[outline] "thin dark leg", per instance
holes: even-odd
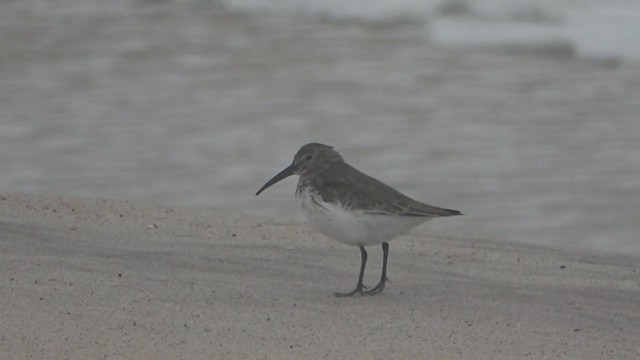
[[[365,292],[367,294],[373,295],[374,294],[382,292],[384,290],[386,281],[387,280],[386,273],[388,254],[389,245],[385,242],[382,243],[383,255],[383,259],[382,272],[380,280],[378,284],[373,288]]]
[[[358,282],[355,289],[349,292],[344,293],[336,292],[333,295],[337,297],[346,297],[351,296],[357,293],[363,294],[363,290],[364,288],[363,283],[363,279],[367,257],[367,253],[363,246],[359,246],[361,253],[361,262],[360,273],[358,278]]]

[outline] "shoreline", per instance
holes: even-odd
[[[142,204],[122,200],[0,193],[0,252],[5,275],[1,283],[2,320],[7,330],[0,341],[0,352],[12,358],[46,358],[48,354],[71,359],[102,358],[267,358],[417,358],[495,359],[532,358],[633,359],[640,356],[640,313],[636,310],[640,299],[640,257],[548,248],[536,245],[457,237],[425,237],[420,230],[391,242],[388,287],[380,295],[337,299],[329,294],[352,287],[360,257],[356,249],[332,241],[302,225],[277,223],[271,219],[215,210]],[[373,284],[379,272],[380,250],[372,246],[365,280]]]

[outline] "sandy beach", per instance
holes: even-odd
[[[339,299],[331,296],[331,291],[351,288],[357,272],[359,251],[332,241],[301,224],[278,223],[271,219],[221,211],[139,204],[130,201],[2,193],[0,197],[0,250],[2,269],[0,318],[4,329],[0,338],[0,352],[2,359],[411,359],[640,359],[640,274],[638,257],[570,251],[498,241],[450,236],[426,237],[426,226],[391,243],[388,288],[380,295]],[[372,247],[366,281],[373,283],[379,274],[380,252]]]

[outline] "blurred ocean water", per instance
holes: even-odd
[[[640,82],[638,2],[634,1],[369,1],[169,1],[30,0],[0,3],[0,191],[114,197],[191,206],[227,208],[285,219],[301,219],[293,195],[295,179],[286,180],[256,198],[253,194],[261,184],[289,163],[298,147],[313,140],[336,146],[351,164],[419,200],[464,211],[465,217],[426,224],[434,231],[555,245],[640,253]]]
[[[532,52],[568,52],[582,58],[590,59],[640,62],[640,2],[636,0],[613,0],[609,1],[593,0],[371,0],[327,1],[303,0],[286,0],[257,2],[252,0],[222,0],[227,8],[244,13],[299,14],[318,16],[335,23],[386,24],[418,23],[424,24],[428,30],[424,36],[438,43],[455,46],[508,48]]]

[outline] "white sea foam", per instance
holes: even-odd
[[[640,3],[635,0],[612,0],[608,1],[588,0],[416,0],[354,0],[346,1],[284,0],[261,2],[250,0],[221,0],[227,9],[239,12],[263,12],[285,14],[299,14],[315,16],[340,23],[349,22],[360,24],[387,24],[411,22],[425,24],[431,31],[425,32],[425,36],[439,43],[455,46],[488,46],[537,51],[566,52],[584,58],[640,62]]]

